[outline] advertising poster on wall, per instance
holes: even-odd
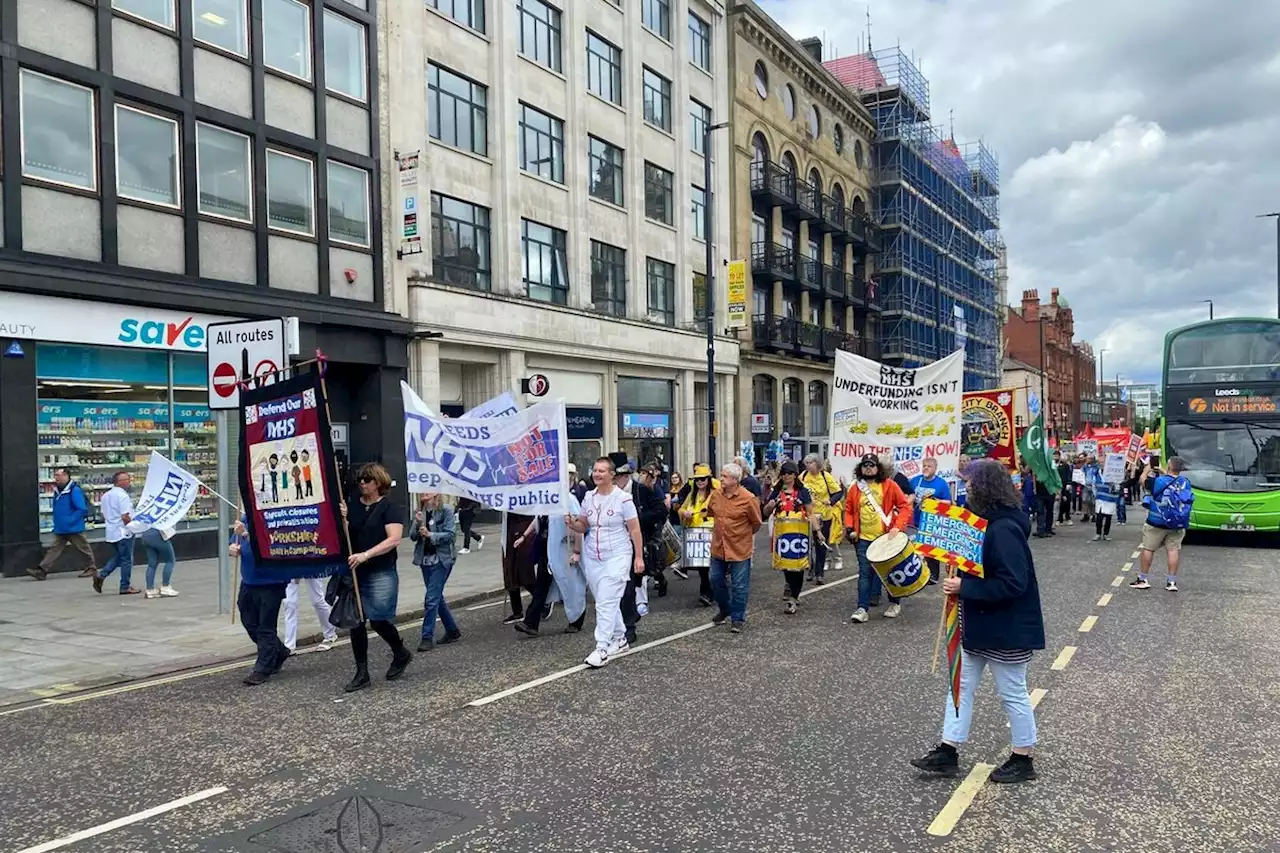
[[[961,452],[974,459],[991,458],[999,461],[1011,470],[1016,469],[1013,406],[1013,389],[997,389],[988,391],[963,393],[961,425]]]

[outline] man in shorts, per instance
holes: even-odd
[[[1142,481],[1150,491],[1153,506],[1143,527],[1140,558],[1141,569],[1137,578],[1128,585],[1135,589],[1150,589],[1147,578],[1153,562],[1154,552],[1165,547],[1168,566],[1165,585],[1166,591],[1177,592],[1177,573],[1180,561],[1181,548],[1186,532],[1186,528],[1171,528],[1161,525],[1159,513],[1153,507],[1164,491],[1168,488],[1181,476],[1184,466],[1183,460],[1175,455],[1167,463],[1168,473],[1162,471],[1152,463],[1144,473]]]

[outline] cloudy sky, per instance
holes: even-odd
[[[1167,329],[1208,317],[1203,299],[1213,299],[1215,316],[1276,314],[1276,233],[1274,221],[1253,218],[1280,209],[1280,1],[1228,0],[1219,13],[1201,0],[865,0],[765,0],[761,5],[797,38],[816,34],[841,56],[865,44],[865,12],[869,4],[875,48],[897,45],[914,54],[930,84],[933,121],[944,123],[952,110],[958,142],[984,137],[1000,158],[1003,232],[1010,251],[1010,301],[1018,302],[1023,289],[1038,288],[1043,298],[1056,285],[1074,308],[1077,337],[1107,348],[1104,370],[1141,381],[1159,380],[1162,338]]]

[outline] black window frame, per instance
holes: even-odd
[[[591,275],[591,302],[595,311],[619,317],[625,317],[627,312],[627,270],[626,249],[592,239],[590,243]]]
[[[543,0],[517,0],[517,10],[519,14],[519,30],[518,49],[521,55],[557,73],[563,73],[563,42],[561,9]],[[533,51],[529,50],[526,42],[527,30],[532,27]]]
[[[488,87],[447,67],[434,62],[428,62],[428,99],[429,137],[443,144],[461,150],[488,157],[488,138],[487,128],[488,113],[487,98]],[[471,146],[465,146],[458,144],[457,133],[460,105],[469,110]],[[442,138],[440,116],[445,113],[443,101],[447,98],[452,104],[454,139]],[[440,81],[442,73],[468,85],[469,91],[466,101],[452,90],[442,88]],[[477,116],[480,116],[481,139],[479,148],[475,146]],[[482,96],[482,103],[476,104],[476,94]]]
[[[692,232],[694,239],[705,241],[707,193],[705,188],[691,183],[690,207],[693,218],[693,225]]]
[[[643,26],[666,41],[671,42],[671,5],[669,0],[641,0],[641,18]]]
[[[586,49],[587,53],[587,87],[588,91],[607,101],[616,105],[623,105],[622,54],[620,48],[588,28]],[[593,50],[594,42],[598,42],[606,52],[602,53]],[[607,68],[608,87],[601,85]]]
[[[544,223],[521,218],[521,245],[523,276],[526,296],[531,299],[550,304],[567,305],[569,288],[566,232]],[[549,260],[551,265],[550,280],[545,283],[540,277],[536,282],[530,278],[531,266],[530,248],[537,245],[539,254],[538,272],[542,272],[543,265]],[[551,243],[545,241],[540,237],[530,237],[530,226],[549,231]],[[548,299],[534,293],[534,288],[547,291]]]
[[[645,205],[645,215],[646,219],[670,226],[674,225],[674,173],[647,160],[644,164]],[[651,190],[656,188],[665,190],[666,198],[664,205],[664,216],[651,216],[654,202],[651,196]]]
[[[625,150],[600,137],[588,135],[588,192],[590,197],[625,208]],[[613,197],[607,197],[599,192],[599,186],[596,182],[596,176],[600,173],[597,164],[602,166],[607,162],[614,167],[614,175],[612,183]],[[616,154],[616,160],[611,158],[611,154]]]
[[[524,102],[520,102],[520,113],[518,125],[518,154],[521,170],[528,174],[534,175],[561,185],[565,184],[564,169],[564,121]],[[528,145],[530,134],[538,141],[536,148],[541,154],[543,138],[548,140],[550,159],[546,168],[550,174],[545,174],[542,168],[529,168]],[[548,131],[529,124],[530,116],[545,118],[548,123]]]
[[[433,278],[448,284],[485,292],[490,291],[492,286],[492,211],[486,207],[442,193],[432,192],[430,200],[431,212]],[[476,248],[476,262],[473,266],[446,258],[439,253],[445,242],[440,236],[446,227],[457,236],[463,227],[471,229],[474,233],[473,246],[479,246],[483,234],[483,252]],[[446,212],[444,201],[470,209],[471,220],[464,219]],[[459,236],[455,241],[459,250],[463,244]]]
[[[643,66],[642,76],[643,116],[645,123],[669,134],[672,130],[671,96],[672,82],[648,66]],[[661,115],[658,114],[658,99],[661,99]],[[655,90],[653,83],[659,84]]]
[[[689,49],[689,61],[701,69],[710,73],[712,69],[712,33],[711,24],[689,10],[688,15]]]
[[[646,257],[646,316],[660,315],[665,326],[675,326],[675,264],[652,257]],[[655,307],[655,287],[661,290],[661,302],[666,303]]]
[[[465,27],[481,34],[486,34],[485,6],[486,0],[426,0],[426,6],[432,8],[445,16]]]
[[[712,117],[711,108],[691,96],[690,100],[691,150],[702,156],[706,156],[705,146],[706,139],[705,128],[710,126]]]

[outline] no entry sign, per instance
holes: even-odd
[[[278,376],[278,372],[287,366],[284,320],[280,318],[265,320],[210,324],[207,331],[209,398],[209,406],[213,409],[234,409],[239,407],[241,382],[271,384]]]

